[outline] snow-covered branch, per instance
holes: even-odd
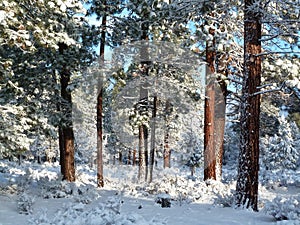
[[[285,82],[283,82],[281,86],[277,88],[265,90],[257,92],[251,95],[251,96],[255,96],[264,94],[272,92],[282,91],[285,86]],[[258,87],[260,89],[263,87],[260,87],[262,86]],[[272,86],[271,84],[270,86]]]
[[[273,54],[277,55],[275,54],[300,54],[300,51],[274,51],[270,52],[272,51],[266,52],[266,51],[259,54],[254,55],[257,57],[269,55]]]

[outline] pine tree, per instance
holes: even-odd
[[[214,34],[215,30],[209,27],[209,34],[213,36],[212,40],[207,41],[206,52],[206,62],[208,63],[209,73],[207,73],[207,78],[206,91],[205,95],[206,95],[205,103],[204,130],[204,180],[211,179],[216,180],[216,156],[215,141],[216,135],[220,135],[215,133],[216,129],[215,128],[215,117],[214,119],[215,113],[215,78],[214,80],[215,66],[216,55],[215,46],[215,41]]]
[[[172,104],[169,99],[167,99],[165,104],[164,115],[164,121],[165,125],[164,134],[164,141],[163,148],[164,148],[163,152],[164,164],[164,168],[170,168],[171,166],[171,150],[169,145],[170,133],[170,118],[173,110]]]
[[[61,163],[61,171],[64,179],[68,181],[75,181],[75,160],[74,156],[75,152],[74,143],[74,136],[72,116],[72,98],[71,93],[68,89],[71,79],[71,75],[70,70],[66,67],[68,66],[64,64],[60,72],[61,100],[60,109],[64,117],[60,124],[59,130],[60,130],[59,137],[61,141],[60,157],[62,158]],[[59,51],[62,56],[67,49],[67,45],[62,42],[59,46]]]
[[[157,101],[158,101],[157,97],[157,93],[154,93],[153,100],[152,117],[151,126],[150,130],[151,129],[150,147],[150,151],[149,170],[149,182],[151,183],[153,179],[153,173],[155,157],[156,139],[156,126],[157,108]]]
[[[240,119],[241,132],[240,139],[240,151],[238,173],[237,185],[236,189],[237,203],[238,206],[245,206],[246,208],[250,207],[257,212],[258,208],[257,204],[258,200],[258,181],[259,159],[259,126],[260,104],[260,96],[256,94],[261,81],[261,58],[259,55],[261,52],[261,17],[259,13],[252,8],[256,2],[252,0],[245,1],[244,20],[244,74],[242,90],[242,99],[240,109],[241,118]]]
[[[205,116],[206,120],[204,128],[206,132],[204,133],[205,145],[205,179],[216,179],[220,180],[222,175],[222,165],[225,119],[225,107],[227,91],[226,88],[229,74],[236,74],[240,73],[239,64],[232,61],[238,61],[241,49],[234,39],[230,32],[234,33],[237,38],[240,35],[236,23],[237,18],[233,16],[239,12],[238,3],[237,1],[226,2],[222,1],[206,2],[199,2],[199,5],[189,1],[175,1],[173,8],[180,8],[180,12],[175,12],[175,15],[185,15],[193,25],[196,30],[190,29],[188,45],[192,46],[192,49],[200,55],[207,63],[213,73],[212,75],[208,74],[207,76],[214,76],[214,79],[207,77],[207,93],[206,104]],[[218,81],[218,85],[213,83]]]
[[[5,1],[0,3],[1,11],[8,11],[1,20],[1,35],[7,38],[1,39],[1,65],[7,65],[5,70],[1,70],[1,80],[13,84],[1,90],[1,96],[5,96],[6,101],[4,103],[6,108],[12,101],[12,89],[19,90],[17,95],[18,103],[14,104],[23,108],[22,112],[24,119],[29,126],[24,123],[19,133],[23,133],[25,139],[24,144],[29,142],[34,136],[40,135],[37,131],[44,133],[48,133],[55,137],[54,132],[41,128],[50,126],[62,126],[63,121],[67,121],[71,117],[70,112],[71,110],[70,105],[64,109],[62,107],[67,106],[70,92],[76,87],[73,79],[69,84],[69,76],[77,74],[94,60],[94,55],[92,47],[96,43],[93,39],[95,32],[83,17],[77,16],[84,11],[83,6],[80,1],[53,1],[46,4],[42,1],[31,1],[24,0],[20,1]],[[71,141],[65,142],[61,141],[62,145],[72,146]],[[14,148],[25,150],[18,142]],[[8,140],[6,144],[13,147],[14,143]],[[56,108],[60,102],[67,103],[59,106],[61,108]],[[70,139],[72,139],[72,132],[67,132]],[[64,98],[60,98],[60,89]],[[58,83],[61,79],[63,87]],[[12,118],[17,124],[17,120]],[[14,133],[18,136],[18,131]],[[13,32],[14,29],[19,32]],[[33,120],[29,118],[37,118]]]
[[[240,138],[241,150],[239,160],[239,166],[237,186],[237,204],[241,206],[250,207],[258,211],[257,204],[258,172],[259,145],[258,141],[259,135],[259,129],[260,95],[273,90],[262,90],[262,87],[269,87],[268,83],[261,86],[261,67],[262,55],[272,57],[273,53],[290,54],[294,54],[294,44],[298,42],[295,38],[295,27],[290,22],[295,19],[295,13],[299,4],[295,4],[295,1],[278,1],[270,3],[263,1],[259,2],[253,1],[245,1],[244,14],[244,31],[245,35],[244,40],[244,75],[242,89],[242,98],[240,110],[241,116],[240,122],[241,126],[241,134]],[[264,53],[262,53],[262,45],[264,49]],[[275,90],[280,90],[280,88],[275,88]],[[287,11],[288,6],[291,10]]]
[[[96,0],[93,0],[88,2],[92,5],[89,10],[88,15],[96,14],[98,21],[101,17],[101,23],[100,30],[101,28],[100,45],[100,67],[104,67],[105,63],[105,47],[107,44],[107,26],[108,20],[110,16],[112,17],[116,14],[122,11],[122,0],[120,1]],[[103,168],[103,110],[103,84],[104,78],[100,76],[99,81],[99,92],[97,98],[97,157],[97,183],[98,187],[104,187]],[[103,70],[104,68],[99,68]]]
[[[274,134],[273,136],[267,136],[261,140],[264,140],[262,151],[262,157],[261,155],[262,162],[261,164],[268,170],[276,171],[276,170],[297,169],[298,165],[297,164],[299,159],[300,153],[298,148],[297,150],[297,143],[299,140],[296,135],[299,130],[292,122],[288,122],[282,115],[279,119],[279,123],[278,134]]]

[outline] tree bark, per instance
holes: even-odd
[[[144,141],[145,157],[145,181],[147,181],[148,177],[149,163],[149,159],[148,154],[149,156],[148,143],[148,129],[145,125],[144,128]]]
[[[59,125],[58,130],[59,140],[59,144],[60,160],[61,174],[65,174],[65,165],[64,160],[65,162],[64,157],[65,153],[64,152],[64,143],[63,130],[61,125]],[[58,112],[60,112],[60,105],[58,108]]]
[[[118,157],[119,165],[123,165],[123,156],[122,151],[119,151],[118,155],[120,155]]]
[[[137,162],[136,164],[137,160],[136,162],[136,149],[134,149],[133,152],[132,161],[132,165],[135,166],[136,166]]]
[[[146,126],[144,125],[140,125],[139,128],[139,167],[138,178],[141,182],[142,179],[146,181],[148,172],[148,130]],[[141,77],[140,98],[140,102],[144,106],[140,107],[142,110],[146,110],[142,108],[147,104],[148,104],[148,91],[146,86],[148,85],[147,82],[143,82],[143,76],[148,76],[148,69],[149,64],[148,57],[148,52],[146,48],[142,48],[141,51],[141,55],[144,60],[141,61],[142,66]],[[148,34],[149,26],[147,19],[148,19],[148,14],[143,17],[144,20],[141,25],[141,40],[145,40],[145,41],[149,40]]]
[[[169,134],[168,130],[165,130],[164,139],[164,154],[163,152],[164,158],[164,168],[170,168],[171,164],[170,166],[170,154],[169,139]]]
[[[59,161],[61,172],[61,174],[65,174],[64,157],[64,148],[63,135],[62,124],[60,124],[58,125],[58,129],[59,147],[59,153],[60,157]],[[56,109],[59,114],[61,111],[61,98],[56,104]],[[58,85],[58,82],[54,71],[53,70],[52,79],[54,84],[57,85]],[[59,90],[58,90],[54,88],[55,94],[57,96],[59,96],[60,95]]]
[[[151,124],[151,128],[150,149],[150,167],[149,182],[152,182],[153,178],[154,161],[155,157],[155,145],[156,127],[156,122],[157,104],[157,96],[154,96],[153,101],[152,119]]]
[[[142,126],[139,126],[139,164],[138,179],[141,180],[144,178],[145,179],[145,149],[145,144],[144,125],[140,125]]]
[[[103,141],[102,124],[103,104],[103,89],[101,85],[100,90],[100,91],[97,97],[97,187],[104,187],[103,167],[103,152],[102,154],[103,148]]]
[[[103,79],[101,76],[99,79],[99,92],[97,98],[97,187],[104,187],[103,165],[103,123],[103,93],[103,86],[102,81],[103,83]],[[105,44],[106,29],[105,31],[105,29],[107,21],[107,17],[105,13],[102,18],[102,23],[101,25],[102,27],[100,45],[100,65],[104,65]]]
[[[215,39],[211,42],[207,42],[206,49],[206,60],[208,64],[209,71],[206,78],[207,80],[205,97],[206,95],[205,101],[204,124],[204,180],[211,179],[216,180],[216,165],[215,142],[215,123],[214,119],[215,113],[215,81],[214,77],[215,69],[215,60],[216,56],[215,43]],[[214,30],[210,28],[209,33],[214,36]]]
[[[240,139],[240,151],[238,171],[238,176],[236,190],[236,197],[237,205],[248,208],[251,207],[254,211],[258,210],[257,202],[258,200],[258,181],[259,159],[259,128],[260,106],[260,96],[255,94],[258,90],[257,87],[260,86],[261,76],[261,59],[259,55],[261,52],[261,26],[260,15],[248,9],[254,4],[254,0],[245,0],[244,19],[244,78],[242,88],[242,100],[240,108],[240,126],[241,130]]]
[[[224,149],[224,142],[225,124],[226,106],[227,86],[225,82],[225,81],[218,77],[217,79],[218,83],[218,91],[215,92],[215,116],[214,131],[216,135],[215,136],[215,145],[214,143],[216,162],[216,180],[221,181],[222,179],[222,168]],[[227,78],[227,68],[224,74]]]
[[[75,154],[74,147],[74,137],[73,128],[71,127],[65,127],[67,128],[63,128],[64,142],[64,150],[65,150],[64,154],[64,158],[65,172],[63,175],[63,179],[71,182],[75,181],[75,171],[74,152]]]
[[[215,118],[215,123],[214,125],[216,133],[215,142],[215,161],[216,159],[215,172],[217,182],[222,180],[222,169],[223,157],[224,139],[225,122],[225,118],[224,117],[222,118]]]
[[[170,168],[171,164],[170,161],[171,157],[171,153],[169,143],[169,121],[172,109],[171,106],[172,108],[170,101],[168,100],[166,100],[165,113],[165,122],[164,139],[164,154],[163,152],[164,160],[164,168]]]
[[[61,140],[60,147],[61,147],[60,152],[62,153],[61,158],[62,158],[61,162],[63,179],[71,182],[75,180],[75,169],[74,154],[75,150],[74,145],[74,136],[72,120],[72,100],[71,93],[68,89],[69,81],[70,83],[71,74],[66,65],[64,65],[62,69],[60,78],[62,102],[60,107],[63,113],[63,117],[62,124],[60,124],[59,135],[60,133],[60,142]],[[67,45],[63,43],[59,43],[59,50],[62,55],[67,48]]]
[[[127,159],[128,157],[127,161],[127,165],[131,165],[131,153],[132,153],[130,149],[128,152],[128,154]]]
[[[138,176],[139,180],[145,180],[146,178],[146,165],[148,165],[148,162],[146,162],[146,159],[148,160],[148,157],[146,158],[146,154],[148,154],[147,148],[148,144],[148,132],[147,127],[143,124],[139,126],[139,172]],[[140,91],[140,100],[139,105],[140,115],[142,115],[148,110],[146,104],[148,104],[148,92],[147,87],[144,86],[147,85],[143,82],[141,82]]]

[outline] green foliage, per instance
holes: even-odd
[[[87,3],[90,4],[90,8],[88,10],[88,15],[91,15],[96,14],[96,19],[99,20],[104,15],[112,15],[116,14],[121,13],[125,6],[124,3],[126,1],[122,0],[88,0]]]
[[[243,4],[240,0],[195,2],[191,1],[135,0],[124,1],[98,0],[91,0],[85,1],[90,8],[85,10],[80,0],[56,0],[48,1],[38,0],[34,1],[26,0],[2,0],[0,4],[0,137],[0,156],[13,155],[28,149],[33,140],[42,133],[48,136],[55,136],[55,127],[61,124],[65,116],[57,111],[57,105],[62,102],[59,97],[60,87],[58,83],[61,70],[64,66],[72,73],[72,80],[67,90],[72,91],[77,87],[83,70],[93,62],[96,58],[94,47],[99,43],[99,33],[106,28],[108,45],[113,47],[139,40],[145,35],[151,40],[160,40],[172,42],[193,50],[201,58],[205,58],[205,44],[215,39],[215,49],[217,53],[217,64],[218,72],[222,77],[226,70],[232,82],[228,84],[235,92],[239,91],[239,84],[242,80],[243,62],[243,51],[242,47],[243,39],[242,25],[243,13]],[[258,8],[259,4],[252,8],[262,15],[263,29],[263,45],[264,49],[262,91],[280,87],[282,82],[285,82],[285,90],[299,92],[299,72],[300,64],[299,57],[296,53],[299,48],[299,36],[297,16],[297,0],[274,1],[270,3],[264,0],[260,3],[265,7]],[[201,98],[190,77],[174,66],[168,65],[161,74],[157,73],[163,70],[156,65],[151,68],[149,73],[150,77],[163,76],[169,85],[176,86],[176,91],[183,90],[187,96],[198,102]],[[138,65],[130,65],[128,70],[124,67],[117,70],[110,77],[112,84],[106,84],[108,98],[106,110],[110,110],[114,103],[114,99],[132,79]],[[271,129],[265,129],[277,117],[275,109],[267,104],[262,106],[262,134],[272,135],[278,131],[276,126]],[[107,15],[109,20],[107,27],[90,26],[85,15],[96,15],[96,19],[100,20],[103,15]],[[289,116],[300,125],[298,112],[295,108]],[[68,47],[64,52],[59,52],[59,47],[62,43]],[[111,125],[104,124],[107,133],[111,132]],[[214,37],[209,33],[210,28],[215,31]],[[110,116],[106,115],[103,119],[110,118],[108,123],[112,123]],[[268,54],[275,51],[285,54]],[[111,139],[118,141],[112,133]],[[149,114],[145,121],[149,122]],[[277,96],[276,100],[284,98]]]
[[[297,125],[300,130],[300,112],[295,112],[291,114],[291,118],[293,122],[294,120]]]
[[[268,170],[297,169],[298,165],[298,161],[300,156],[299,146],[298,148],[299,140],[299,129],[293,123],[289,123],[285,118],[281,117],[279,119],[280,124],[278,130],[278,134],[274,134],[273,136],[267,136],[262,139],[262,150],[261,155],[262,161],[262,165]]]
[[[63,67],[67,67],[74,77],[78,76],[81,70],[90,64],[95,58],[93,47],[97,43],[96,39],[98,34],[97,29],[89,25],[87,20],[82,15],[86,13],[80,0],[64,1],[49,1],[45,2],[41,0],[33,1],[26,0],[14,1],[10,0],[0,3],[0,71],[0,94],[1,100],[0,104],[1,130],[0,157],[17,154],[22,151],[28,150],[31,142],[39,135],[53,136],[55,126],[59,124],[63,116],[57,112],[57,105],[60,101],[59,95],[60,89],[58,82],[60,73]],[[59,51],[59,47],[62,43],[68,47],[63,53]],[[70,92],[75,87],[76,80],[69,87]]]

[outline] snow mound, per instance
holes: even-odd
[[[298,225],[300,224],[300,196],[293,196],[289,198],[281,197],[277,197],[272,201],[274,202],[267,202],[264,209],[265,212],[273,216],[278,220],[289,220],[289,222],[294,221],[298,221],[298,223],[294,223]],[[283,224],[285,223],[280,223]]]
[[[153,219],[149,221],[147,221],[141,216],[135,213],[122,213],[121,211],[122,201],[118,198],[112,197],[107,200],[106,204],[99,204],[98,206],[91,208],[87,205],[82,203],[72,204],[66,204],[61,208],[57,210],[54,217],[49,217],[46,211],[43,211],[30,219],[28,224],[33,225],[50,225],[54,224],[59,225],[83,225],[81,224],[90,225],[108,225],[112,224],[117,225],[166,225],[165,221],[158,221],[157,219]]]

